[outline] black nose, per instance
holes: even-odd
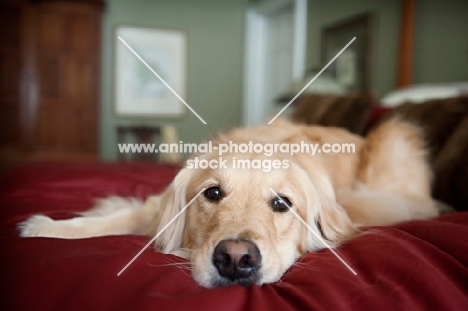
[[[245,280],[241,283],[251,283],[255,281],[254,277],[260,266],[261,260],[261,255],[257,246],[253,242],[245,240],[225,240],[218,243],[213,253],[213,263],[220,275],[233,281],[240,280]]]

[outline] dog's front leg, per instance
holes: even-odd
[[[54,220],[49,217],[42,215],[36,215],[19,224],[20,237],[47,237],[67,239],[76,239],[103,236],[133,234],[147,234],[150,222],[154,220],[158,211],[158,205],[159,197],[151,197],[144,204],[139,201],[112,198],[101,200],[97,206],[88,212],[83,213],[84,216],[65,220]]]

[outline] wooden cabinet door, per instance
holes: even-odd
[[[23,44],[21,35],[23,19],[23,9],[20,5],[7,2],[0,2],[0,18],[2,25],[0,28],[0,117],[0,146],[7,148],[12,148],[20,146],[23,140],[23,135],[21,127],[21,115],[23,114],[20,88],[21,84],[21,72],[24,65],[22,57]]]
[[[97,153],[98,133],[98,112],[100,73],[100,12],[91,5],[85,5],[74,2],[45,2],[39,4],[37,10],[37,48],[36,52],[39,93],[39,97],[35,128],[35,148],[41,150],[51,150],[92,153]]]
[[[35,158],[47,157],[53,154],[54,159],[81,156],[96,157],[98,150],[99,127],[101,27],[102,1],[78,1],[64,0],[62,1],[2,1],[0,17],[5,26],[0,32],[4,44],[0,46],[0,150],[5,147],[18,149],[20,156],[31,155]]]

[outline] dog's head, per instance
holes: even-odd
[[[337,203],[331,183],[319,169],[313,174],[308,173],[297,164],[292,157],[280,158],[282,168],[267,171],[261,168],[234,168],[233,163],[243,160],[273,161],[262,155],[223,154],[227,168],[183,169],[160,199],[162,214],[157,230],[161,230],[181,209],[203,189],[205,189],[186,210],[160,237],[156,242],[162,252],[171,252],[181,247],[189,250],[192,273],[195,280],[204,287],[212,287],[231,284],[260,284],[278,281],[299,257],[310,251],[315,251],[326,247],[322,240],[332,247],[353,236],[356,230],[342,207]],[[289,206],[309,225],[313,233],[290,211]],[[213,160],[217,158],[212,155],[203,155],[199,159]]]

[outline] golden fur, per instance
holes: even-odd
[[[73,239],[109,235],[140,234],[152,237],[164,227],[201,189],[216,186],[223,190],[223,198],[218,202],[212,202],[203,195],[198,196],[185,213],[163,232],[155,243],[156,249],[165,253],[173,253],[190,259],[193,278],[202,286],[209,287],[235,283],[220,276],[212,261],[213,250],[220,241],[229,239],[253,241],[261,253],[261,265],[257,274],[249,283],[261,284],[278,281],[290,266],[307,252],[321,250],[325,245],[313,234],[290,212],[275,213],[269,204],[275,197],[268,188],[289,199],[294,210],[331,246],[335,247],[355,236],[361,226],[384,226],[407,220],[433,217],[438,214],[435,201],[430,196],[431,173],[426,160],[426,153],[419,129],[410,124],[394,119],[381,125],[364,139],[341,129],[312,126],[294,125],[284,121],[278,121],[271,125],[250,129],[236,129],[218,138],[217,143],[232,141],[238,143],[252,141],[260,143],[354,143],[357,151],[351,154],[319,153],[313,156],[306,154],[275,154],[272,158],[259,153],[231,153],[222,155],[224,159],[268,159],[275,158],[289,161],[289,169],[274,169],[267,173],[260,169],[235,169],[230,166],[226,169],[182,169],[173,182],[161,195],[149,197],[146,202],[115,197],[99,200],[95,207],[78,218],[56,221],[41,215],[34,216],[20,224],[20,234],[24,237],[52,237]],[[218,153],[197,155],[200,159],[218,159]]]

